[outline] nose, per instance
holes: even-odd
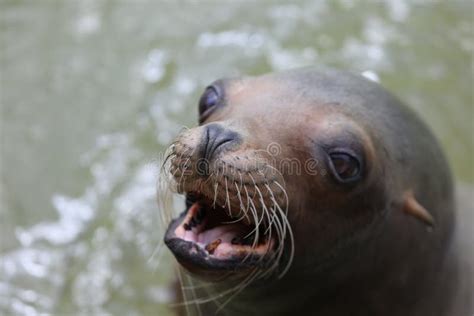
[[[240,137],[238,133],[229,129],[225,128],[218,124],[213,123],[206,126],[204,131],[202,140],[200,146],[201,157],[209,161],[218,153],[231,148],[240,143]]]

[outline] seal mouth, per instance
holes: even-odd
[[[243,216],[235,217],[223,207],[216,206],[208,197],[196,192],[188,192],[186,196],[186,210],[177,218],[170,223],[165,236],[165,242],[180,263],[191,272],[198,272],[203,270],[224,271],[245,270],[265,265],[267,255],[273,252],[276,243],[274,238],[262,231],[258,224],[245,220]]]

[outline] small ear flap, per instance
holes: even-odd
[[[431,227],[435,226],[434,225],[434,220],[430,213],[416,200],[412,191],[406,191],[403,197],[403,211],[410,215],[415,217]]]

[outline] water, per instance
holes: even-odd
[[[322,64],[356,71],[380,82],[412,106],[432,127],[442,142],[458,180],[469,183],[474,181],[472,168],[473,134],[473,5],[471,1],[313,1],[256,3],[251,1],[204,2],[108,1],[14,1],[0,0],[0,62],[2,117],[0,221],[1,225],[0,314],[31,315],[46,313],[57,315],[87,314],[142,315],[166,315],[172,294],[167,287],[173,273],[172,259],[167,251],[159,247],[163,232],[155,199],[157,161],[167,144],[181,127],[195,125],[197,98],[206,84],[221,76],[250,75],[307,65]]]

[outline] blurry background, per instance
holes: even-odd
[[[173,275],[172,258],[166,249],[160,248],[163,232],[155,199],[158,159],[180,127],[196,125],[197,100],[204,87],[215,79],[226,76],[253,75],[307,65],[329,65],[362,73],[384,85],[412,107],[429,123],[443,144],[458,181],[473,184],[473,17],[473,1],[390,0],[384,1],[298,1],[288,5],[286,1],[205,1],[201,3],[176,1],[16,1],[0,0],[1,152],[0,243],[0,315],[36,315],[43,312],[59,315],[110,313],[116,315],[167,315],[167,303],[173,297],[166,287]]]

